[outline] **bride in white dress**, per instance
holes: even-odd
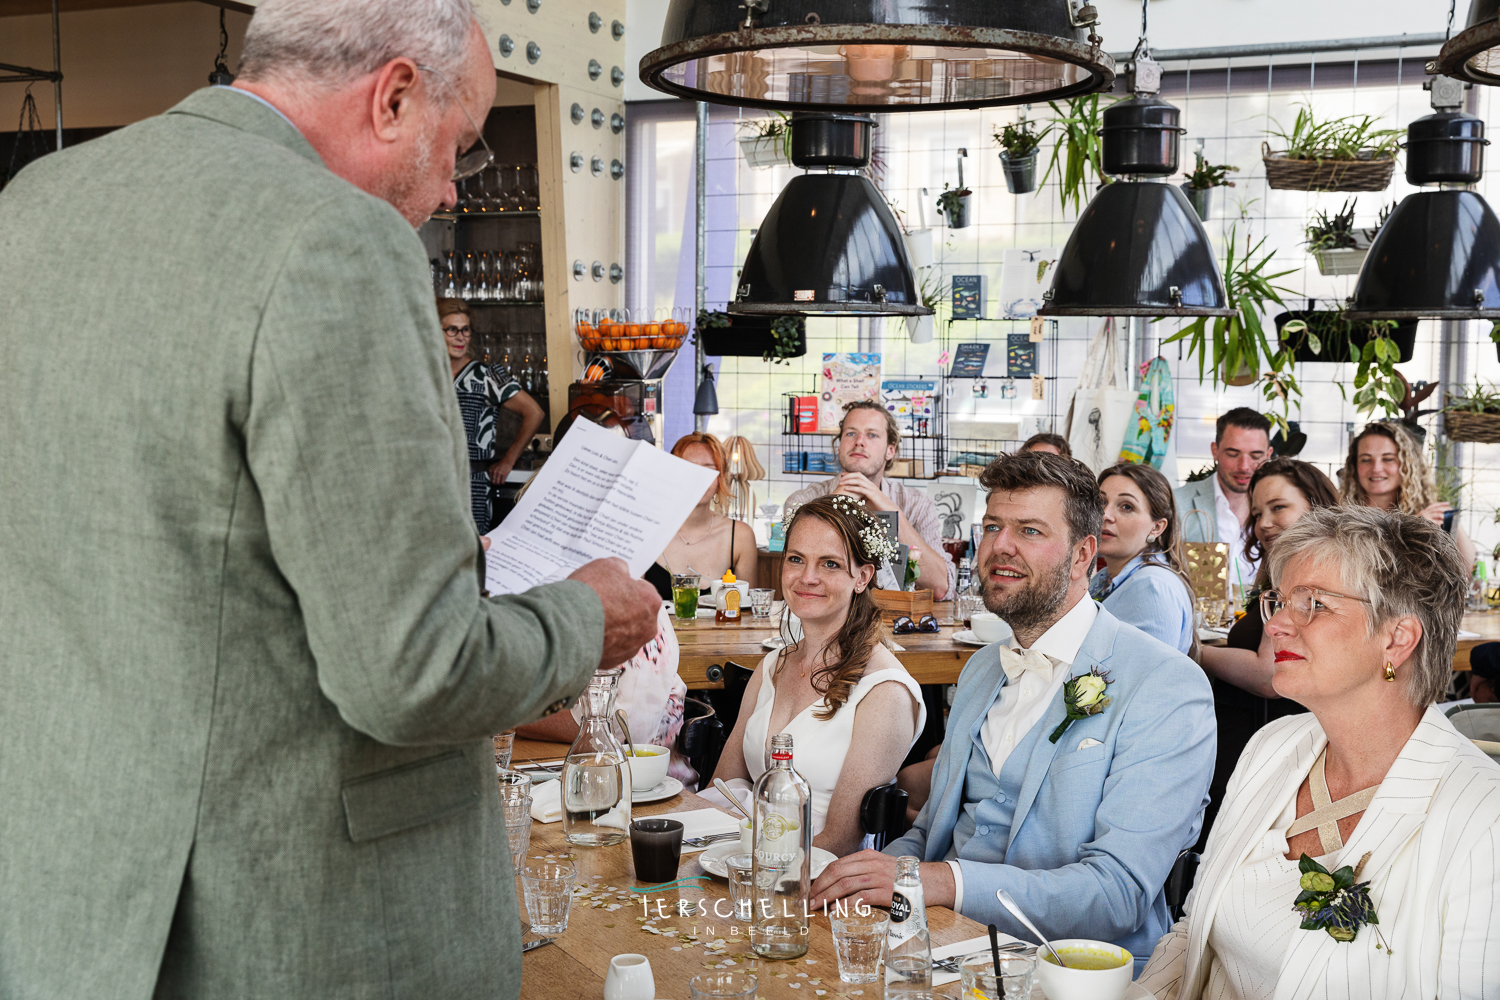
[[[882,641],[885,626],[868,590],[887,541],[884,529],[857,498],[836,494],[808,501],[789,516],[781,585],[789,610],[801,620],[803,639],[765,657],[747,686],[739,714],[715,773],[747,802],[753,781],[766,770],[770,735],[784,732],[794,736],[794,767],[811,786],[814,844],[841,857],[858,849],[863,838],[858,813],[865,791],[892,780],[926,721],[919,686]]]

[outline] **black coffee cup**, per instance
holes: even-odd
[[[661,883],[676,880],[679,869],[684,828],[680,821],[665,819],[642,819],[631,822],[630,837],[635,873],[638,881],[649,883]]]

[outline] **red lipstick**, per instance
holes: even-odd
[[[1274,662],[1278,663],[1295,660],[1304,660],[1305,658],[1298,654],[1288,651],[1279,651],[1275,653]]]

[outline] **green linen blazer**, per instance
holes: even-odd
[[[482,555],[469,512],[467,447],[419,239],[393,208],[332,174],[289,121],[246,94],[206,88],[163,115],[36,161],[0,194],[0,997],[510,998],[519,994],[520,960],[516,898],[488,736],[571,703],[596,668],[603,640],[603,607],[589,587],[570,581],[495,601],[481,596]]]

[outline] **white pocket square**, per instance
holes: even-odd
[[[1089,748],[1101,745],[1101,741],[1090,738],[1085,738],[1078,745],[1077,750],[1081,751]]]

